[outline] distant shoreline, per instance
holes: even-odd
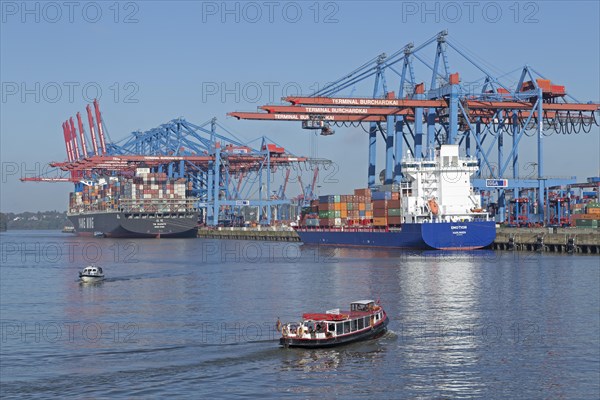
[[[25,230],[61,230],[66,226],[72,225],[67,218],[66,210],[62,212],[56,211],[46,211],[42,212],[3,213],[5,212],[0,213],[0,231]]]

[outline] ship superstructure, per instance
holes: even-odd
[[[488,213],[482,210],[480,196],[476,194],[471,184],[471,176],[479,170],[476,158],[460,157],[458,145],[444,145],[435,151],[434,156],[428,159],[416,160],[409,155],[402,160],[402,169],[405,180],[401,185],[401,200],[403,219],[403,223],[449,222],[488,219]]]

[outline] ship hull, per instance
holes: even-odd
[[[392,231],[359,229],[353,230],[346,229],[342,230],[314,229],[298,229],[297,233],[303,243],[324,245],[341,246],[376,247],[405,248],[451,250],[472,250],[486,247],[492,244],[496,236],[495,221],[472,221],[472,222],[408,224],[403,224],[401,229]]]
[[[389,321],[387,315],[383,321],[369,329],[363,331],[337,337],[322,339],[303,339],[282,337],[279,342],[280,346],[286,347],[307,348],[328,348],[360,341],[375,339],[381,336],[386,332]]]
[[[67,217],[73,224],[78,235],[85,236],[96,236],[100,234],[105,237],[120,238],[185,238],[197,236],[197,224],[198,216],[197,212],[162,214],[133,214],[118,212],[105,212],[103,213],[89,213],[71,214]]]

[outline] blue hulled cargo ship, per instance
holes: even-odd
[[[470,176],[478,170],[477,160],[467,157],[460,157],[458,145],[442,145],[431,157],[424,159],[405,158],[402,162],[403,182],[396,185],[385,185],[364,200],[361,196],[342,196],[353,201],[337,203],[340,196],[323,196],[318,205],[320,219],[305,219],[297,231],[302,243],[309,244],[347,246],[411,248],[449,250],[469,250],[483,248],[492,244],[496,236],[496,224],[481,207],[480,195],[476,194],[470,184]],[[368,211],[360,212],[358,219],[347,218],[358,214],[352,210],[364,202]],[[359,197],[361,202],[353,203]]]
[[[488,246],[494,241],[496,234],[495,221],[474,221],[472,222],[446,223],[413,223],[403,224],[401,228],[376,229],[364,228],[342,228],[338,229],[316,228],[299,228],[297,232],[302,242],[308,244],[371,247],[417,248],[424,249],[455,250],[469,250],[482,248]]]

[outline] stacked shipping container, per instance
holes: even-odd
[[[330,195],[320,196],[318,200],[311,202],[310,208],[304,210],[303,226],[311,227],[338,227],[393,226],[401,224],[401,214],[399,193],[387,192],[373,192],[369,189],[355,189],[353,195]]]
[[[395,192],[373,192],[373,225],[376,226],[397,226],[401,225],[401,203],[399,193]]]
[[[600,203],[596,202],[590,202],[574,209],[571,216],[572,222],[576,227],[589,228],[598,228],[600,225]]]
[[[70,193],[69,206],[71,212],[79,212],[83,210],[92,210],[97,211],[112,210],[118,208],[118,199],[121,193],[122,187],[121,182],[115,177],[103,178],[93,185],[84,185],[81,191],[74,192]]]
[[[164,212],[185,211],[190,205],[186,197],[186,179],[169,179],[165,173],[152,173],[142,168],[134,178],[122,178],[111,177],[107,179],[102,178],[92,185],[84,185],[81,191],[70,193],[70,212],[107,211],[122,209],[137,211],[157,211]]]

